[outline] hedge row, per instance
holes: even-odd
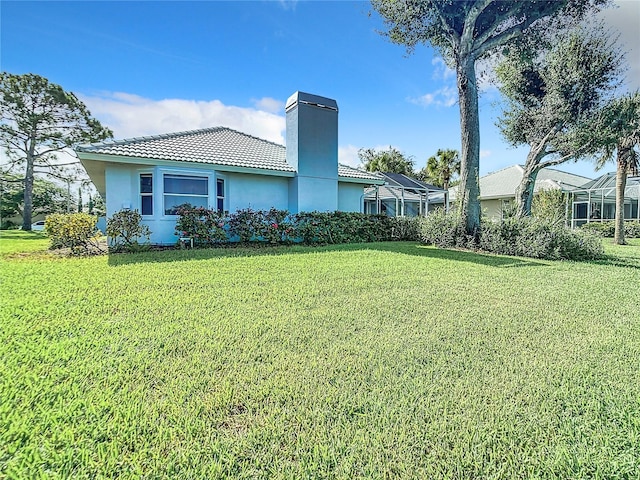
[[[293,243],[316,244],[330,244],[353,243],[398,240],[418,240],[418,219],[406,218],[348,212],[306,212],[292,214],[285,210],[262,210],[242,209],[233,213],[219,212],[201,207],[182,205],[177,212],[179,216],[176,225],[176,235],[182,237],[191,237],[197,246],[211,246],[235,242],[247,243],[252,242],[272,244],[289,244]]]
[[[583,224],[580,228],[583,230],[598,234],[604,237],[614,237],[615,231],[615,221],[608,221],[606,222],[592,222]],[[636,221],[624,221],[624,234],[626,238],[640,238],[640,222]]]
[[[464,232],[464,226],[459,216],[455,213],[446,213],[441,210],[437,210],[421,221],[420,237],[423,242],[445,248],[458,247],[500,254],[545,259],[587,260],[600,258],[604,253],[601,238],[592,233],[578,229],[571,229],[561,224],[542,219],[530,218],[509,218],[499,222],[483,221],[478,237],[467,236]]]

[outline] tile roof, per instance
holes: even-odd
[[[179,161],[290,172],[295,172],[295,168],[286,162],[286,147],[275,143],[224,127],[215,127],[205,129],[134,138],[80,146],[76,150],[80,152],[159,160]],[[337,174],[341,177],[365,180],[381,181],[377,175],[345,165],[339,164]]]
[[[379,176],[374,173],[369,172],[365,171],[352,167],[342,164],[338,164],[338,173],[339,177],[355,178],[376,181],[376,183],[380,182],[381,183],[383,179]]]
[[[77,147],[77,151],[82,152],[152,159],[200,163],[293,172],[294,168],[286,162],[285,146],[261,139],[224,127],[215,127],[206,129],[135,138]]]

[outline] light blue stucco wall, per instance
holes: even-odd
[[[297,170],[297,176],[290,181],[288,209],[293,213],[304,211],[334,211],[338,209],[338,113],[337,104],[334,100],[302,92],[297,92],[288,99],[286,107],[286,161]]]
[[[248,174],[230,173],[221,175],[226,179],[227,197],[228,201],[225,208],[231,212],[241,209],[250,207],[255,210],[266,210],[273,208],[284,210],[288,209],[288,185],[289,179],[284,177],[269,176]]]
[[[339,182],[338,185],[338,210],[345,212],[362,212],[362,205],[364,189],[362,184]]]
[[[276,176],[223,172],[200,168],[176,168],[152,166],[111,164],[105,168],[105,180],[107,195],[106,202],[107,218],[124,208],[141,211],[141,199],[139,181],[139,175],[143,173],[153,173],[153,215],[143,216],[143,223],[148,226],[152,233],[150,239],[152,244],[166,245],[175,244],[178,237],[175,233],[176,216],[164,214],[164,184],[163,177],[164,173],[206,177],[208,181],[208,201],[210,209],[216,207],[216,181],[218,177],[225,180],[225,210],[233,212],[240,209],[249,208],[260,210],[275,208],[284,210],[288,209],[288,188],[289,178]]]
[[[107,216],[110,217],[114,213],[125,208],[140,208],[135,203],[135,197],[132,174],[133,168],[127,165],[110,164],[105,167],[106,198],[105,203]]]

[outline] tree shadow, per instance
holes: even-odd
[[[8,230],[8,231],[0,233],[0,241],[5,240],[18,240],[22,241],[35,240],[42,240],[48,238],[43,232],[32,231],[18,230]]]
[[[304,255],[338,251],[347,252],[352,251],[373,250],[412,256],[478,264],[500,268],[507,268],[531,266],[545,266],[546,264],[540,261],[459,250],[449,250],[426,246],[411,242],[378,242],[374,243],[366,243],[314,246],[299,245],[285,246],[246,246],[242,245],[217,248],[189,249],[182,250],[174,249],[156,250],[134,253],[109,253],[108,264],[114,267],[138,263],[167,263],[185,261],[203,260],[215,258],[293,255]]]
[[[592,261],[590,263],[597,265],[620,267],[625,268],[640,269],[640,259],[636,257],[630,256],[623,256],[617,255],[615,256],[611,255],[607,255],[601,259]]]

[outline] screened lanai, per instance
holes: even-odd
[[[420,216],[425,216],[438,205],[443,206],[448,195],[444,189],[435,186],[412,178],[405,175],[392,173],[378,173],[386,181],[385,185],[372,187],[365,189],[364,200],[364,213],[375,214],[379,213],[391,216],[405,216],[409,217]]]
[[[616,189],[616,173],[608,173],[576,189],[571,190],[572,204],[572,227],[577,227],[585,223],[609,221],[615,219]],[[640,176],[629,176],[627,179],[624,198],[624,219],[640,221],[640,211],[639,207],[640,193]]]

